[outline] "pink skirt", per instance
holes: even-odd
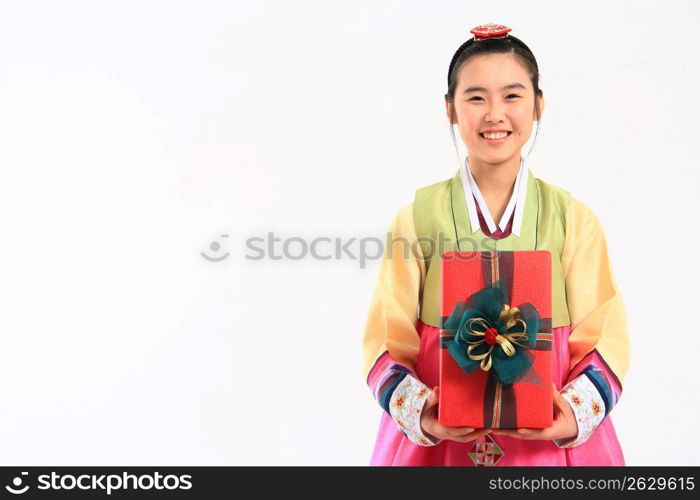
[[[504,453],[496,466],[625,466],[624,457],[609,414],[585,443],[572,448],[559,448],[550,440],[525,440],[503,435],[490,435]],[[464,443],[446,440],[434,446],[425,447],[417,445],[404,436],[391,416],[384,411],[381,421],[370,465],[379,466],[475,466],[468,454],[475,445],[475,441]],[[438,352],[439,346],[439,329],[425,324],[419,319],[417,325],[421,340],[419,357],[416,366],[416,373],[419,379],[431,388],[438,385],[439,377]],[[570,359],[568,345],[569,325],[553,329],[554,342],[552,356],[554,383],[559,390],[567,383]]]

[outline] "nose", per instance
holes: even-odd
[[[497,123],[503,121],[504,117],[504,113],[503,108],[500,103],[492,102],[489,106],[486,113],[485,117],[484,117],[487,122]]]

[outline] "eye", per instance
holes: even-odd
[[[508,99],[513,98],[519,98],[522,97],[516,94],[509,94],[507,97]],[[476,99],[480,99],[484,100],[479,96],[475,96],[470,99],[468,99],[468,101],[472,101]]]

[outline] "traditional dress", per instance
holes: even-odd
[[[553,382],[575,413],[579,435],[567,440],[524,440],[494,433],[478,441],[496,443],[496,465],[541,466],[624,465],[624,458],[610,415],[622,392],[622,383],[629,366],[629,337],[624,306],[611,270],[603,229],[594,213],[567,191],[537,179],[522,161],[510,201],[497,227],[468,167],[468,157],[453,178],[418,189],[413,203],[401,209],[392,222],[364,333],[363,348],[366,381],[383,412],[371,465],[475,465],[470,455],[476,442],[433,441],[421,430],[420,417],[425,402],[438,382],[440,275],[439,256],[449,250],[484,251],[549,250],[552,255],[553,347],[552,356]]]

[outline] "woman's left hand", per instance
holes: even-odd
[[[490,433],[498,435],[505,435],[528,440],[548,440],[574,438],[578,435],[578,427],[573,409],[556,388],[553,382],[554,410],[554,420],[552,426],[544,429],[530,428],[504,429],[493,429]]]

